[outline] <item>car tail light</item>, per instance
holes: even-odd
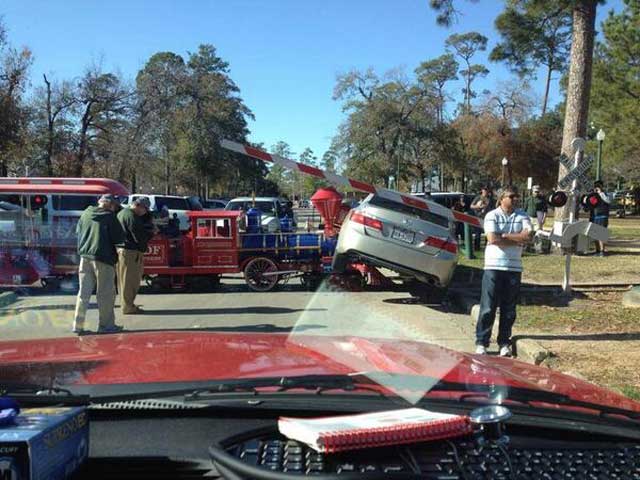
[[[436,237],[429,237],[424,241],[424,245],[433,247],[441,249],[449,252],[457,255],[458,247],[456,241],[450,241],[449,239],[445,239]]]
[[[376,229],[382,232],[383,230],[383,226],[382,222],[376,219],[369,217],[357,212],[353,212],[351,216],[351,220],[357,223],[364,225],[364,226]]]

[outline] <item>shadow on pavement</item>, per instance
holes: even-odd
[[[76,306],[74,302],[74,304],[66,304],[44,305],[31,306],[19,307],[13,307],[10,305],[6,307],[0,308],[0,313],[20,313],[28,311],[46,311],[57,310],[74,311]],[[91,302],[89,308],[94,309],[98,308],[97,304]]]
[[[549,334],[517,335],[513,336],[513,341],[516,342],[521,339],[542,340],[555,341],[555,340],[578,341],[633,341],[640,340],[640,332],[630,332],[628,333],[612,333],[590,334],[564,335],[566,334],[555,335]]]
[[[327,325],[314,325],[314,324],[295,326],[278,326],[271,324],[257,324],[253,325],[246,325],[215,327],[196,327],[166,328],[142,329],[125,329],[116,333],[118,334],[137,333],[168,332],[166,331],[177,332],[236,332],[247,333],[251,332],[270,333],[290,333],[294,330],[298,332],[305,330],[326,329]],[[94,334],[93,331],[88,334]],[[109,335],[107,334],[99,334],[102,335]]]
[[[296,309],[281,307],[257,306],[253,307],[233,307],[211,308],[203,308],[199,309],[195,308],[173,309],[150,310],[145,308],[143,314],[139,315],[135,315],[136,317],[143,316],[166,316],[195,315],[246,314],[286,314],[298,312],[321,311],[326,311],[326,309]]]
[[[383,302],[388,304],[411,305],[418,305],[430,308],[435,310],[448,312],[449,311],[443,303],[438,301],[431,301],[414,296],[403,298],[398,298],[384,299]]]

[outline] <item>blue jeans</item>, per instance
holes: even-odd
[[[509,346],[512,332],[512,328],[516,318],[516,307],[519,295],[521,280],[521,272],[516,272],[493,270],[485,270],[483,275],[481,301],[478,322],[476,328],[476,345],[489,346],[493,326],[495,321],[496,309],[500,307],[499,331],[497,341],[499,346]]]

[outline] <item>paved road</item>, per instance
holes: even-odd
[[[155,294],[143,291],[136,302],[147,311],[144,315],[121,315],[117,309],[117,322],[125,327],[126,331],[138,331],[162,329],[203,329],[216,331],[296,332],[323,335],[350,335],[421,340],[459,350],[472,351],[473,341],[462,333],[463,324],[469,322],[469,316],[448,313],[442,305],[426,305],[399,288],[383,291],[343,292],[325,283],[315,292],[304,291],[296,279],[272,292],[258,293],[249,291],[240,277],[225,279],[219,289],[212,293],[173,293]],[[75,302],[74,292],[45,294],[40,288],[22,292],[17,302],[0,309],[0,328],[3,340],[70,336]],[[97,309],[93,304],[87,315],[87,328],[94,331],[97,327]]]

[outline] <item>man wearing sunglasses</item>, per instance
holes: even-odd
[[[500,356],[511,356],[511,338],[512,328],[516,318],[516,306],[520,288],[522,267],[521,259],[523,247],[531,238],[533,230],[531,221],[526,212],[516,207],[519,196],[515,190],[509,187],[499,192],[497,208],[487,213],[484,222],[484,228],[487,238],[480,310],[476,331],[476,354],[486,354],[489,345],[497,308],[500,307],[499,331],[497,341],[500,348]]]

